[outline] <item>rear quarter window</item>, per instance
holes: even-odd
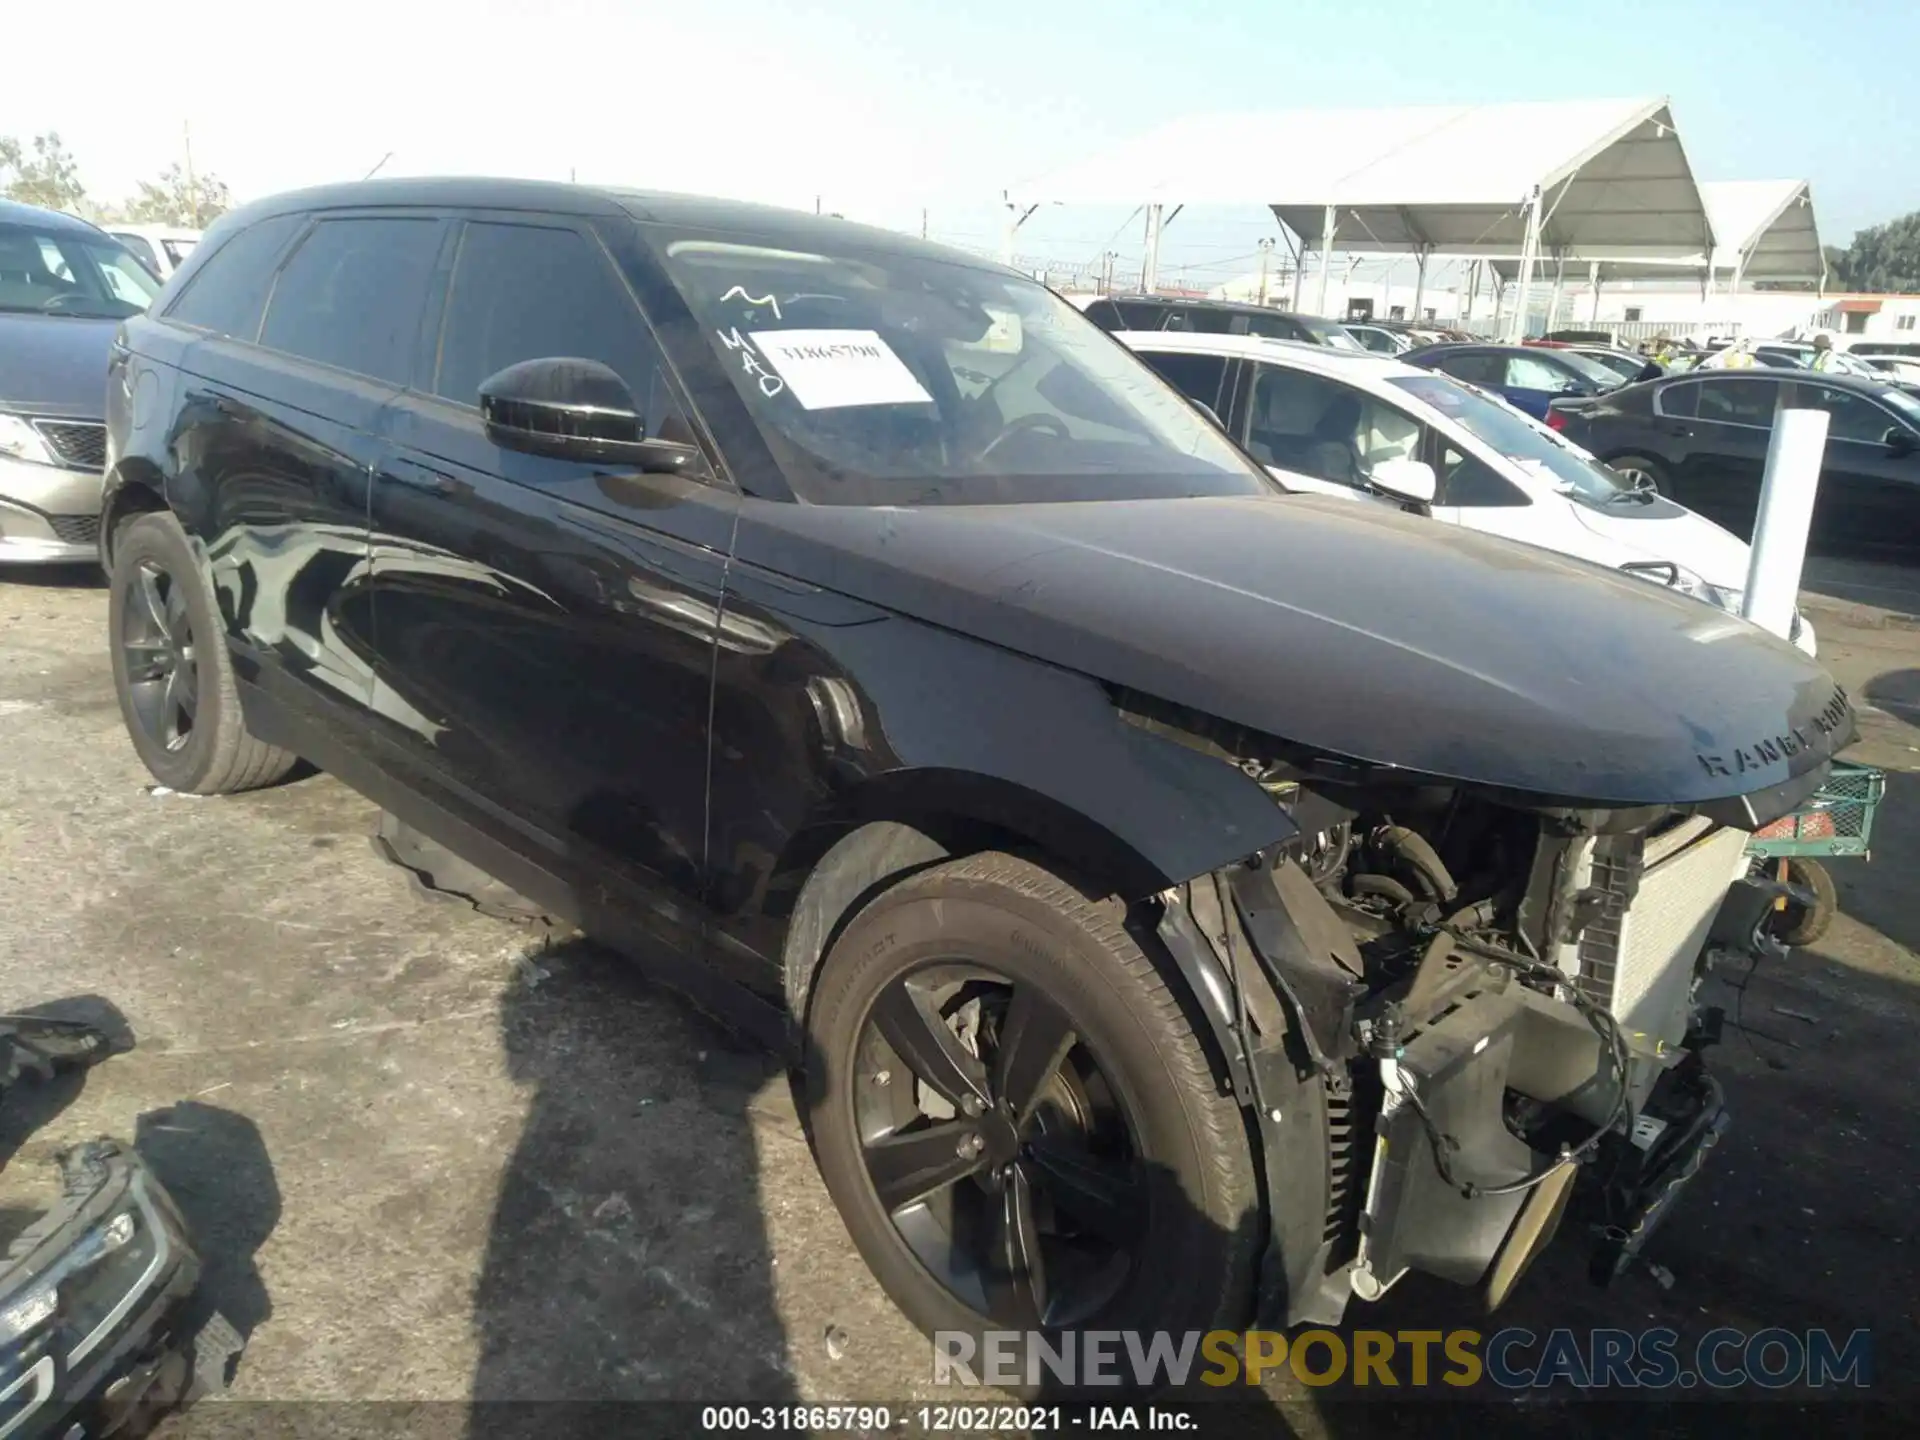
[[[248,342],[255,340],[276,268],[286,246],[305,218],[297,214],[266,218],[230,236],[201,264],[165,312],[165,320]]]

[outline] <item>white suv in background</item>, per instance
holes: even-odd
[[[1748,569],[1748,545],[1734,534],[1650,490],[1636,490],[1591,455],[1490,393],[1448,376],[1378,356],[1254,337],[1125,331],[1117,336],[1186,396],[1216,415],[1229,434],[1288,488],[1420,510],[1443,522],[1492,533],[1640,575],[1737,614]],[[1813,627],[1796,615],[1793,642],[1809,655],[1816,653]]]
[[[202,231],[164,224],[118,224],[108,228],[108,232],[125,246],[162,281],[167,280],[184,262],[200,238]]]

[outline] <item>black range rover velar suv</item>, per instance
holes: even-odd
[[[1600,1276],[1625,1265],[1725,1122],[1694,982],[1713,948],[1753,946],[1772,896],[1745,875],[1747,834],[1801,803],[1854,732],[1848,699],[1813,661],[1754,627],[1624,574],[1381,509],[1286,493],[1142,363],[1040,284],[990,264],[881,230],[724,202],[523,182],[379,181],[279,197],[223,218],[148,314],[123,324],[110,367],[106,552],[113,667],[133,744],[161,782],[203,794],[271,784],[302,757],[370,796],[420,868],[484,872],[542,909],[659,963],[793,1049],[818,1165],[857,1245],[900,1307],[927,1330],[1189,1329],[1333,1319],[1417,1269],[1501,1297],[1571,1205],[1595,1218]]]

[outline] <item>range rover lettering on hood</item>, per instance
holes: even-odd
[[[1786,733],[1764,737],[1745,746],[1737,746],[1728,754],[1700,753],[1697,758],[1710,776],[1727,777],[1761,773],[1801,753],[1816,751],[1816,737],[1809,735],[1808,728],[1816,732],[1818,739],[1829,742],[1819,753],[1828,754],[1851,739],[1853,721],[1850,703],[1844,691],[1837,686],[1829,703],[1810,720],[1809,727],[1797,727]]]
[[[1385,510],[1312,496],[881,508],[746,503],[740,544],[756,563],[1147,696],[1337,757],[1514,792],[1597,805],[1700,804],[1809,785],[1854,731],[1850,708],[1829,674],[1798,650],[1736,617],[1715,614],[1707,637],[1700,602],[1583,560]]]

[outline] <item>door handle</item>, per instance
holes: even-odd
[[[1690,438],[1693,434],[1692,427],[1681,424],[1671,423],[1660,428],[1668,435],[1685,438]]]

